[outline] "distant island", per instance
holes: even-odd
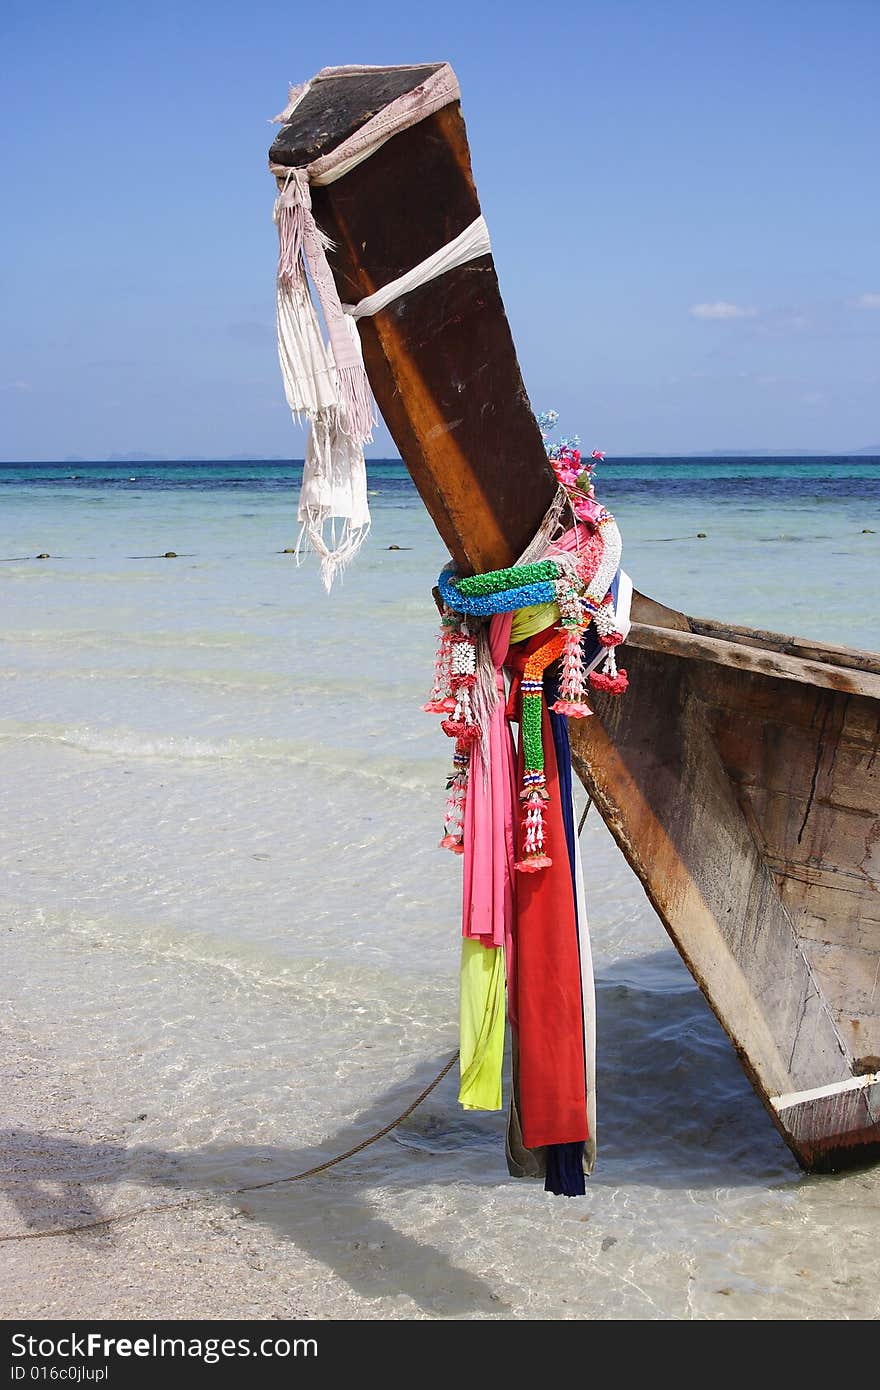
[[[301,466],[304,459],[287,456],[240,452],[235,454],[215,457],[200,455],[157,456],[140,451],[131,451],[123,453],[113,453],[100,458],[90,458],[79,455],[68,455],[59,460],[30,460],[2,459],[0,464],[22,466],[39,465],[72,466],[166,464],[192,463],[217,464],[273,463]],[[615,458],[700,459],[785,459],[835,457],[861,458],[880,457],[880,444],[854,449],[744,449],[740,448],[675,451],[638,452],[608,451],[609,462]],[[403,462],[398,457],[391,455],[367,457],[367,463]]]
[[[688,453],[679,456],[684,457],[806,457],[827,455],[852,457],[865,455],[870,456],[880,456],[880,445],[851,450],[818,450],[814,448],[800,450],[788,449],[733,449],[727,450],[715,449],[708,451],[704,455]]]
[[[302,460],[291,460],[287,455],[261,455],[250,453],[238,453],[233,455],[216,457],[197,455],[158,456],[142,452],[128,452],[124,453],[113,453],[100,459],[92,459],[81,456],[67,455],[61,462],[68,464],[102,463],[129,464],[136,463],[201,462],[223,463],[236,462],[302,462]]]

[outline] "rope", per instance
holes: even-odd
[[[583,812],[579,822],[577,834],[579,838],[582,831],[589,812],[593,803],[593,797],[589,795]]]
[[[0,1244],[56,1237],[100,1229],[130,1221],[145,1215],[189,1208],[208,1201],[216,1200],[218,1195],[229,1196],[244,1194],[294,1182],[318,1175],[369,1147],[403,1122],[429,1095],[452,1068],[460,1056],[457,1049],[438,1074],[401,1114],[377,1132],[346,1151],[322,1163],[293,1175],[240,1186],[227,1193],[203,1194],[171,1203],[146,1206],[103,1218],[75,1225],[25,1233],[0,1235]]]

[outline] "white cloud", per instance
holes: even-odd
[[[723,301],[708,303],[701,303],[691,306],[690,311],[691,316],[704,320],[727,320],[751,318],[756,317],[758,312],[756,308],[743,306]]]
[[[880,310],[880,293],[865,293],[856,299],[854,302],[855,307],[859,308]]]

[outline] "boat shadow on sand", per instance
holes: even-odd
[[[401,1194],[402,1222],[412,1218],[412,1190],[420,1191],[439,1219],[449,1218],[437,1189],[459,1184],[468,1210],[507,1182],[503,1149],[504,1116],[463,1113],[457,1105],[455,1070],[394,1133],[330,1170],[288,1185],[281,1179],[325,1162],[380,1130],[429,1082],[445,1058],[415,1068],[408,1078],[378,1095],[370,1107],[316,1148],[229,1144],[178,1151],[15,1130],[0,1132],[4,1195],[19,1214],[22,1233],[86,1225],[141,1208],[148,1209],[137,1221],[162,1220],[162,1207],[197,1195],[216,1219],[218,1202],[247,1223],[259,1223],[337,1273],[354,1291],[371,1298],[407,1295],[429,1312],[504,1314],[504,1282],[496,1273],[491,1283],[453,1263],[441,1248],[400,1230],[383,1217],[376,1194],[393,1207],[395,1190]],[[761,1104],[744,1078],[732,1047],[674,952],[665,950],[600,968],[597,979],[599,1047],[599,1158],[586,1192],[638,1185],[679,1190],[788,1184],[799,1179],[799,1170],[779,1137],[767,1127]],[[133,1226],[105,1225],[67,1239],[111,1243]],[[522,1193],[539,1204],[551,1200],[524,1183]],[[247,1185],[274,1181],[279,1185],[252,1192],[237,1191]],[[128,1190],[111,1203],[105,1200],[115,1185]],[[170,1213],[181,1217],[200,1205]]]
[[[447,1076],[424,1108],[394,1133],[326,1171],[296,1182],[284,1179],[330,1161],[382,1129],[414,1099],[448,1059],[449,1053],[415,1068],[406,1079],[380,1093],[369,1108],[318,1146],[305,1148],[239,1143],[169,1150],[146,1144],[83,1140],[76,1137],[18,1129],[0,1130],[0,1192],[20,1219],[0,1221],[0,1235],[60,1232],[52,1243],[62,1255],[72,1241],[108,1252],[145,1226],[168,1233],[168,1221],[184,1226],[195,1213],[206,1245],[216,1230],[226,1249],[241,1247],[242,1258],[261,1257],[274,1271],[285,1268],[287,1245],[331,1270],[357,1294],[369,1300],[407,1296],[431,1316],[502,1315],[509,1310],[503,1277],[493,1273],[491,1282],[466,1269],[421,1233],[444,1213],[436,1187],[469,1182],[460,1172],[462,1136],[454,1080]],[[396,1194],[400,1193],[400,1223],[418,1228],[411,1234],[401,1230],[393,1216]],[[498,1168],[498,1154],[482,1135],[487,1157]],[[262,1246],[254,1228],[263,1227],[274,1239]],[[414,1211],[413,1194],[424,1196],[424,1204]],[[180,1238],[191,1247],[192,1230]],[[470,1116],[463,1129],[477,1130]]]

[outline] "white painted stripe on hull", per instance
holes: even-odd
[[[771,1103],[777,1112],[811,1101],[869,1087],[880,1082],[880,1071],[864,1075],[854,1077],[813,1089],[771,1097]]]

